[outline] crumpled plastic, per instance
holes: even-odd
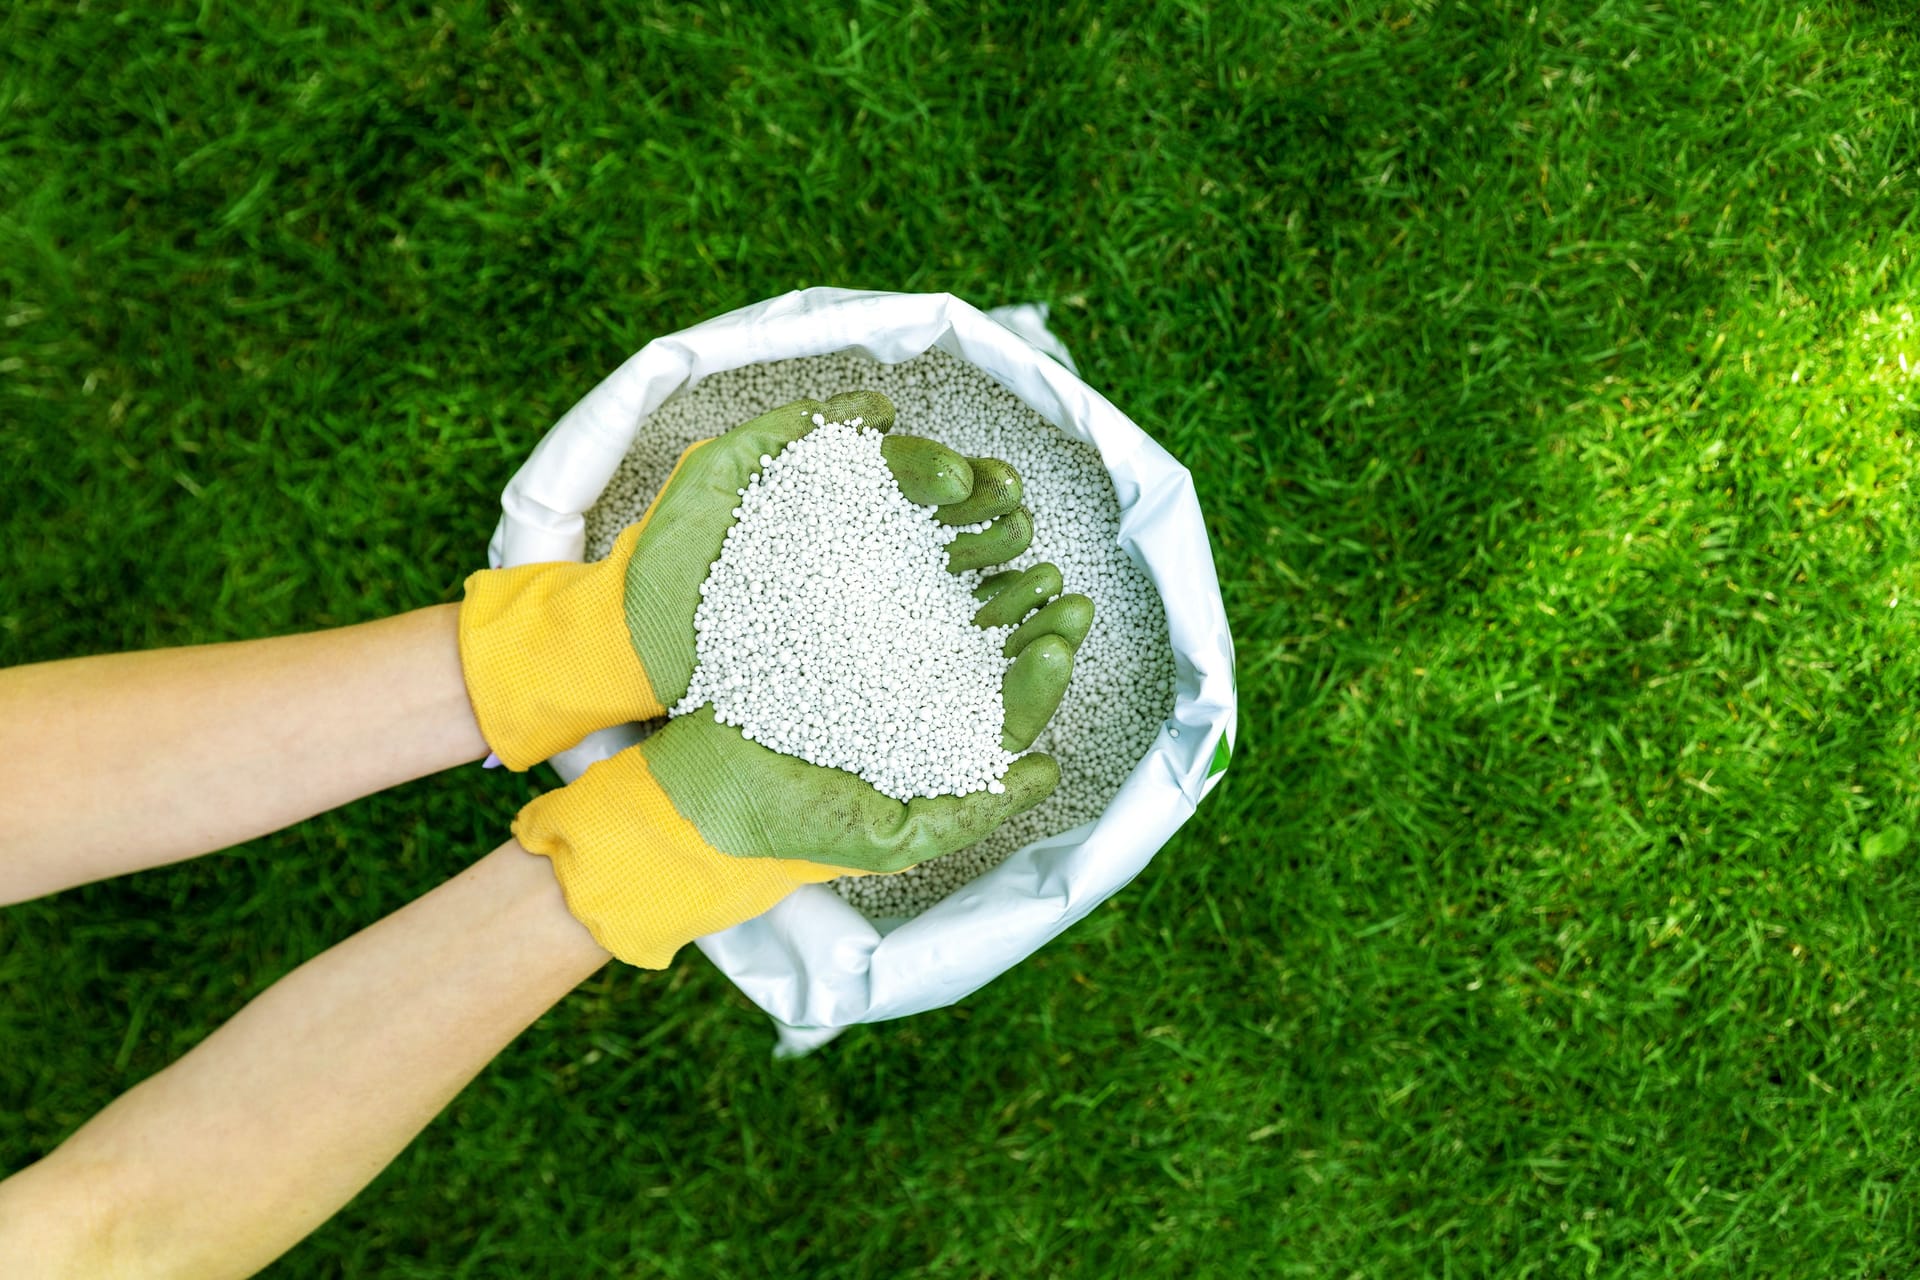
[[[495,567],[583,557],[585,511],[596,501],[632,442],[641,420],[677,392],[718,371],[766,361],[852,349],[891,364],[938,347],[979,367],[1062,431],[1097,448],[1112,476],[1122,511],[1119,544],[1150,576],[1165,602],[1175,660],[1176,704],[1153,743],[1098,820],[1028,845],[922,914],[905,921],[869,921],[825,886],[805,886],[760,918],[699,940],[699,948],[777,1023],[779,1056],[808,1053],[849,1026],[930,1011],[965,998],[1058,936],[1137,875],[1224,774],[1237,726],[1233,646],[1192,476],[1172,456],[1081,378],[1037,303],[983,312],[952,296],[814,288],[767,300],[653,340],[595,387],[551,428],[508,484],[488,557]],[[599,732],[550,761],[565,780],[644,736],[643,725]]]

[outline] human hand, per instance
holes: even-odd
[[[1050,794],[1059,777],[1049,756],[1027,755],[1014,762],[1003,779],[1004,792],[894,801],[851,773],[814,766],[750,742],[704,707],[672,721],[646,741],[592,766],[574,783],[536,798],[522,810],[512,829],[525,849],[550,858],[570,911],[608,952],[642,968],[664,968],[683,944],[762,914],[802,884],[824,882],[855,870],[894,870],[965,847]]]
[[[966,847],[1052,793],[1059,767],[1049,755],[1029,754],[1014,760],[999,783],[1003,790],[895,801],[850,772],[814,765],[748,740],[739,728],[719,723],[710,704],[674,718],[646,741],[592,767],[571,785],[540,797],[523,809],[513,830],[525,849],[551,858],[570,910],[608,951],[641,967],[664,967],[683,943],[761,914],[798,886],[854,872],[892,872]],[[1015,658],[1002,681],[1002,746],[1023,751],[1053,714],[1070,672],[1072,650],[1091,623],[1092,605],[1082,597],[1063,596],[1027,619],[1006,641]],[[1045,564],[982,586],[989,598],[975,619],[982,626],[1026,615],[1032,598],[1058,591],[1059,571]]]
[[[479,572],[469,578],[460,621],[461,658],[471,701],[489,747],[511,768],[524,769],[608,725],[659,717],[686,693],[695,661],[694,616],[704,582],[734,520],[739,493],[766,456],[775,455],[822,420],[850,421],[885,432],[893,426],[894,407],[882,394],[866,391],[786,405],[687,450],[643,518],[620,535],[607,559],[591,565],[545,564]],[[1001,565],[1024,551],[1032,538],[1032,517],[1020,504],[1021,484],[1012,467],[995,459],[968,459],[929,439],[890,435],[881,451],[904,494],[950,524],[991,522],[986,530],[961,534],[949,548],[949,567],[956,571]],[[1036,659],[1028,664],[1037,671],[1060,666]]]

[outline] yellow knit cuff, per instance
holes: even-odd
[[[525,849],[550,858],[571,912],[613,955],[642,968],[664,969],[684,943],[761,915],[801,884],[823,882],[847,873],[844,869],[797,860],[732,857],[714,850],[673,806],[635,748],[592,766],[573,784],[538,797],[522,810],[512,829]]]
[[[459,629],[461,658],[470,699],[486,742],[508,767],[521,771],[573,745],[597,729],[666,713],[632,647],[624,611],[624,570],[640,530],[637,524],[622,534],[608,559],[592,564],[557,562],[475,573],[467,579]]]

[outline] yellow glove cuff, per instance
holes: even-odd
[[[843,868],[789,859],[732,857],[714,850],[672,804],[653,777],[641,752],[630,749],[592,766],[573,784],[537,797],[521,811],[512,829],[525,849],[550,859],[570,911],[605,949],[636,967],[664,969],[684,943],[763,914],[801,884],[823,882],[849,873]]]
[[[590,732],[617,724],[666,714],[632,648],[624,610],[625,569],[644,521],[623,531],[607,559],[593,564],[557,562],[478,572],[468,577],[459,628],[460,653],[470,701],[487,744],[509,769],[524,770],[581,741]]]

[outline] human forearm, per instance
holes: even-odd
[[[298,1241],[363,1188],[503,1046],[609,957],[569,914],[547,864],[510,843],[439,888],[283,978],[182,1059],[117,1100],[41,1163],[0,1185],[0,1257],[24,1256],[36,1231],[37,1276],[213,1277],[250,1275]]]
[[[9,761],[10,779],[0,794],[0,905],[104,877],[175,861],[255,837],[364,795],[486,754],[462,681],[456,637],[458,607],[449,605],[351,627],[266,640],[86,658],[0,670],[0,757]]]

